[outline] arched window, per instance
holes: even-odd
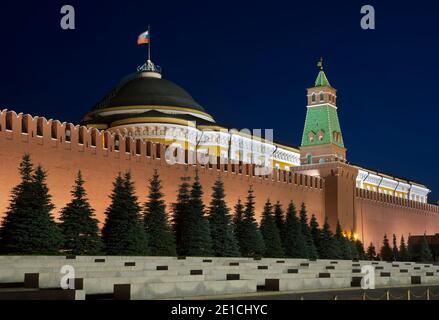
[[[316,94],[314,93],[313,92],[311,98],[312,102],[316,102]]]
[[[320,130],[317,135],[318,136],[318,140],[321,141],[323,140],[324,136],[324,132],[321,130]]]
[[[324,101],[324,94],[322,91],[320,94],[320,101]]]
[[[307,154],[306,156],[307,162],[307,164],[312,164],[312,155],[311,154]]]
[[[312,131],[308,133],[308,140],[311,142],[315,141],[314,140],[314,136],[315,136],[313,132]]]

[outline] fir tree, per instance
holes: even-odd
[[[325,222],[322,229],[320,239],[318,246],[318,252],[320,259],[335,259],[339,258],[339,255],[336,240],[335,242],[334,236],[331,230],[330,231],[330,226],[327,220],[327,218],[325,218]]]
[[[172,227],[175,236],[177,253],[180,255],[183,255],[183,235],[184,221],[190,214],[191,209],[190,204],[190,186],[188,177],[182,177],[177,196],[177,201],[173,204]]]
[[[351,247],[349,241],[343,234],[342,228],[340,222],[338,221],[337,223],[336,232],[334,236],[335,241],[338,249],[338,257],[339,259],[350,260],[352,259]]]
[[[399,252],[397,243],[396,236],[397,235],[393,234],[393,245],[392,249],[393,257],[393,261],[397,261],[399,257]]]
[[[134,185],[131,179],[131,175],[128,171],[123,177],[119,174],[116,178],[113,184],[113,190],[110,197],[111,203],[105,213],[106,217],[104,226],[102,230],[102,235],[106,254],[111,255],[144,255],[148,254],[148,248],[146,235],[140,214],[140,207],[135,192]]]
[[[284,212],[281,203],[278,201],[274,206],[274,217],[276,225],[279,231],[281,241],[284,242],[285,234],[285,223]]]
[[[316,217],[314,214],[311,216],[310,223],[310,232],[313,239],[313,242],[317,252],[318,257],[319,256],[319,252],[318,248],[321,236],[321,231]]]
[[[377,259],[376,254],[376,250],[372,242],[371,242],[368,248],[367,249],[366,255],[367,259],[372,261]]]
[[[53,219],[51,212],[54,208],[51,199],[46,182],[46,173],[39,165],[34,172],[29,154],[25,154],[20,165],[19,170],[21,177],[21,182],[12,191],[10,203],[2,224],[0,231],[1,245],[1,252],[8,254],[57,254],[62,245],[62,236],[58,226]]]
[[[315,247],[313,239],[308,222],[306,207],[304,203],[302,203],[300,213],[300,217],[301,231],[304,238],[306,242],[307,248],[308,258],[311,259],[317,259],[318,257],[316,247]]]
[[[264,257],[283,257],[282,243],[281,242],[278,228],[277,228],[275,220],[273,216],[273,207],[269,200],[267,200],[266,204],[265,204],[260,226],[260,230],[265,244],[265,252]]]
[[[432,255],[428,242],[426,234],[424,232],[424,236],[422,238],[421,242],[419,258],[419,262],[424,263],[431,263],[433,259]]]
[[[387,236],[388,235],[384,235],[383,242],[383,244],[380,251],[380,256],[382,261],[388,261],[388,262],[392,261],[393,257],[393,252],[389,244],[389,242]]]
[[[308,258],[307,244],[301,230],[301,226],[294,203],[290,201],[287,211],[285,223],[285,239],[283,244],[284,250],[286,256],[292,258]]]
[[[210,203],[209,212],[209,220],[210,232],[212,240],[212,248],[215,256],[224,257],[236,257],[240,255],[239,250],[238,243],[235,237],[234,230],[230,215],[230,210],[225,201],[225,195],[223,182],[219,179],[217,179],[213,187],[212,199]]]
[[[357,244],[354,236],[354,232],[352,231],[350,234],[348,241],[350,246],[351,256],[352,259],[360,259],[360,255],[358,251]]]
[[[239,198],[238,201],[235,206],[234,209],[233,222],[234,232],[238,242],[238,245],[240,245],[239,242],[238,234],[240,234],[241,230],[242,222],[244,214],[244,206]]]
[[[176,253],[175,240],[171,229],[166,211],[166,205],[163,197],[161,181],[158,174],[157,170],[155,170],[153,175],[149,182],[149,189],[148,200],[144,205],[144,225],[148,241],[148,251],[151,256],[174,256]]]
[[[95,255],[100,253],[102,248],[102,242],[99,234],[98,221],[94,216],[94,210],[88,201],[86,192],[84,188],[84,181],[82,177],[81,171],[79,171],[75,180],[75,184],[71,192],[72,200],[61,210],[60,219],[61,223],[60,226],[64,239],[64,245],[63,247],[66,252],[73,255]]]
[[[242,256],[248,257],[257,256],[263,255],[265,251],[265,247],[263,239],[258,227],[257,223],[255,219],[255,205],[252,186],[248,191],[247,201],[245,205],[244,215],[241,224],[240,231],[238,228],[238,234],[237,234]]]
[[[409,261],[410,259],[408,249],[405,243],[404,236],[402,235],[401,237],[399,251],[399,260],[402,261]]]
[[[183,225],[181,237],[182,243],[180,254],[190,256],[207,256],[212,255],[212,243],[208,221],[205,215],[205,207],[202,199],[203,195],[202,187],[199,180],[198,174],[196,174],[195,179],[191,187],[188,212],[187,216],[183,220]]]
[[[357,239],[355,242],[356,247],[358,254],[358,259],[362,260],[366,260],[366,254],[365,252],[363,243],[359,240]]]
[[[412,239],[411,235],[410,233],[408,239],[407,252],[408,250],[409,261],[411,260],[415,261],[416,256],[415,251],[413,240],[413,237]]]

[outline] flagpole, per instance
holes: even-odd
[[[151,38],[150,27],[148,24],[148,34],[149,38],[148,47],[148,61],[151,61]]]

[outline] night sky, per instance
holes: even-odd
[[[435,1],[419,0],[408,5],[397,1],[272,1],[260,3],[255,1],[100,1],[70,0],[18,1],[2,0],[0,6],[0,70],[1,74],[0,107],[75,123],[124,76],[135,71],[146,58],[146,46],[136,46],[137,35],[152,25],[152,60],[162,66],[164,77],[182,86],[219,122],[237,128],[273,128],[274,139],[294,145],[300,144],[306,109],[306,88],[312,85],[317,74],[316,61],[324,56],[326,73],[332,85],[338,89],[338,110],[349,162],[426,184],[432,191],[430,202],[439,200],[438,136],[439,130],[439,78],[437,22],[439,18],[439,4]],[[76,11],[76,30],[65,31],[60,28],[60,9],[63,4],[73,5]],[[376,12],[376,30],[362,30],[360,26],[360,7],[366,4],[374,5]]]

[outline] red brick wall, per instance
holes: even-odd
[[[147,156],[147,142],[141,141],[140,155],[136,154],[136,141],[130,138],[131,152],[126,154],[124,138],[120,138],[120,151],[114,151],[114,138],[116,134],[104,133],[82,127],[41,118],[43,137],[37,136],[38,118],[4,111],[0,113],[0,176],[2,177],[0,185],[0,215],[4,214],[8,204],[10,189],[19,182],[18,165],[24,153],[29,152],[34,164],[41,164],[48,172],[48,183],[55,207],[54,216],[70,199],[70,190],[78,169],[82,171],[88,196],[99,220],[103,222],[105,209],[108,205],[114,177],[120,172],[131,171],[134,179],[140,202],[146,201],[148,180],[156,167],[163,182],[167,204],[174,203],[181,176],[187,175],[193,176],[197,168],[205,193],[205,203],[208,204],[213,183],[220,174],[224,184],[229,205],[231,209],[240,197],[244,202],[249,186],[253,185],[258,216],[268,197],[272,202],[281,201],[286,207],[292,199],[299,208],[302,201],[307,204],[309,212],[317,215],[319,221],[323,221],[324,210],[323,205],[324,201],[323,180],[299,174],[289,174],[283,171],[269,177],[252,176],[252,169],[248,165],[242,174],[231,172],[232,166],[228,165],[227,173],[223,165],[218,170],[215,164],[212,168],[195,165],[178,164],[169,166],[164,159],[164,146],[160,146],[161,159],[156,158],[156,145],[151,145],[151,156]],[[71,142],[65,142],[65,130],[68,125],[71,129]],[[103,148],[103,134],[108,135],[108,149]],[[27,134],[22,133],[23,118],[28,130]],[[96,136],[96,147],[92,147],[92,131]],[[80,130],[82,130],[83,144],[78,143]]]
[[[439,206],[416,202],[370,191],[357,189],[356,192],[356,218],[360,240],[363,240],[366,246],[371,242],[376,246],[381,247],[384,234],[391,240],[394,232],[399,243],[401,235],[404,235],[406,242],[410,233],[414,235],[419,235],[424,233],[431,234],[439,233]]]

